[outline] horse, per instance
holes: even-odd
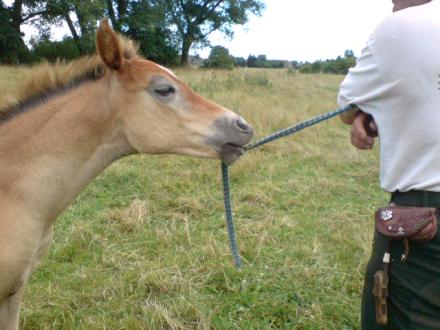
[[[96,34],[96,55],[81,58],[68,63],[42,64],[32,68],[30,77],[20,87],[15,101],[0,112],[0,329],[18,329],[21,302],[26,283],[42,257],[47,252],[53,236],[53,222],[96,176],[114,161],[128,155],[137,154],[175,154],[206,158],[220,159],[230,165],[243,154],[242,147],[252,139],[253,129],[245,120],[233,112],[202,97],[189,88],[171,71],[138,55],[135,43],[115,32],[105,19],[100,22]]]

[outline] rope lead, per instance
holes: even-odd
[[[229,180],[229,169],[227,165],[222,162],[221,166],[223,183],[224,202],[225,212],[230,243],[230,246],[236,268],[241,268],[241,262],[240,255],[238,250],[238,246],[234,229],[233,216],[232,210],[230,189]]]
[[[293,134],[301,130],[327,120],[348,111],[357,109],[357,105],[351,104],[343,108],[325,113],[285,129],[279,131],[244,147],[243,150],[248,151],[254,149],[263,145]],[[238,248],[234,227],[231,197],[229,179],[229,167],[222,162],[221,167],[223,184],[224,204],[226,218],[231,250],[235,265],[237,268],[241,268],[242,265]]]

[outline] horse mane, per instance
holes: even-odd
[[[31,108],[46,101],[52,96],[65,92],[77,86],[83,82],[93,80],[97,80],[108,74],[110,70],[106,66],[98,54],[91,56],[86,56],[67,62],[58,59],[55,63],[50,63],[46,61],[30,67],[25,70],[25,75],[22,81],[17,84],[15,94],[9,95],[5,95],[3,99],[8,98],[0,106],[0,124]],[[118,36],[124,58],[128,60],[138,57],[138,45],[131,40],[118,34]]]

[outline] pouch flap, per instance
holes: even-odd
[[[375,215],[376,225],[376,230],[383,235],[395,239],[410,237],[418,233],[428,226],[437,226],[437,208],[419,207],[391,206],[378,208]],[[434,232],[435,235],[436,230]]]

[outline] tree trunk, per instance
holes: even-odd
[[[21,31],[20,27],[22,22],[22,9],[23,1],[21,0],[16,0],[13,5],[12,12],[12,24],[11,24],[15,31],[16,30],[21,36]]]
[[[81,55],[85,54],[81,44],[81,41],[78,35],[71,19],[68,13],[64,15],[64,17],[67,23],[73,38],[76,45]]]
[[[16,42],[13,43],[13,47],[9,49],[8,48],[9,58],[4,62],[10,64],[18,64],[28,62],[32,59],[29,51],[23,39],[23,35],[21,31],[21,26],[23,22],[23,0],[16,0],[12,5],[12,10],[10,11],[10,15],[11,19],[9,24],[12,29],[16,32],[16,36],[13,37],[16,38]]]
[[[189,53],[193,40],[191,36],[185,35],[183,39],[182,46],[181,60],[180,63],[181,65],[187,67],[189,64]]]
[[[114,30],[119,31],[120,31],[119,25],[115,13],[112,0],[108,0],[106,1],[107,5],[108,14]]]
[[[87,34],[89,32],[87,27],[86,24],[83,13],[81,10],[81,8],[74,3],[73,6],[75,13],[78,19],[78,23],[80,28],[81,36],[83,36]]]
[[[127,14],[127,1],[125,0],[119,0],[117,1],[118,5],[118,13],[119,19],[120,19]]]

